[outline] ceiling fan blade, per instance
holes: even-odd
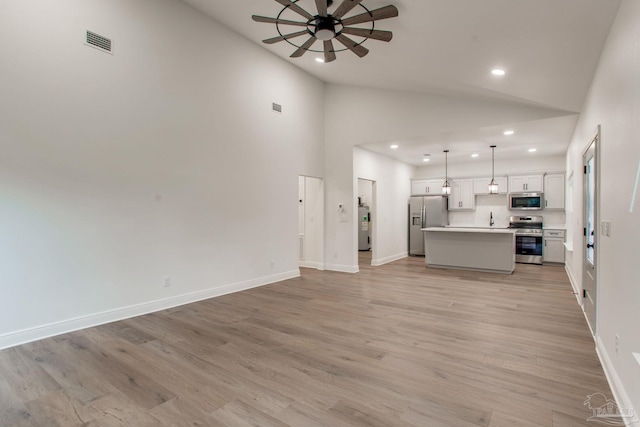
[[[313,15],[312,15],[303,9],[295,3],[289,0],[275,0],[279,3],[284,6],[301,15],[309,20],[313,19]]]
[[[316,38],[312,36],[289,57],[293,57],[291,58],[301,57],[310,48],[317,39]]]
[[[324,55],[325,63],[331,62],[335,60],[336,56],[333,45],[331,40],[326,40],[328,41],[324,41]]]
[[[388,42],[392,39],[393,33],[389,31],[378,30],[374,30],[361,28],[356,28],[344,27],[341,33],[344,33],[383,41]]]
[[[255,22],[271,23],[289,25],[298,26],[302,26],[306,27],[308,24],[305,22],[301,22],[279,19],[255,15],[253,15],[252,18]]]
[[[318,13],[320,16],[325,17],[327,16],[327,0],[315,0],[316,5]]]
[[[399,16],[398,15],[398,10],[394,5],[390,5],[371,11],[372,12],[367,12],[347,18],[342,21],[343,25],[347,26],[367,22],[395,17]]]
[[[347,37],[342,34],[339,35],[335,38],[346,47],[353,52],[358,56],[362,58],[368,54],[369,50],[363,46],[359,45],[351,39]]]
[[[343,0],[343,1],[340,5],[335,11],[332,15],[336,18],[339,19],[341,18],[355,7],[363,1],[361,0]]]
[[[276,37],[271,38],[263,40],[264,43],[269,44],[273,44],[282,41],[297,37],[304,35],[309,35],[309,31],[308,30],[305,30],[301,31]]]

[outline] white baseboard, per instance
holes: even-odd
[[[346,265],[330,264],[326,264],[325,267],[326,270],[339,272],[352,273],[357,273],[359,272],[359,268],[357,265],[353,266]]]
[[[599,337],[595,337],[596,347],[596,351],[600,360],[606,377],[613,394],[613,397],[619,407],[628,410],[633,414],[638,414],[635,410],[632,405],[632,403],[616,371],[603,343]],[[625,424],[627,427],[638,426],[638,415],[636,415],[635,420],[626,420]]]
[[[378,259],[373,259],[371,265],[374,266],[380,266],[397,260],[405,258],[409,255],[407,251],[401,253],[386,257]]]
[[[282,273],[227,285],[172,297],[115,309],[35,327],[0,335],[0,350],[38,340],[74,331],[159,311],[186,304],[216,297],[245,290],[301,276],[298,268],[297,269]]]
[[[299,267],[308,268],[314,268],[318,270],[325,270],[325,266],[324,263],[307,261],[299,261]]]

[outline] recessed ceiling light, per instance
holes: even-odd
[[[323,63],[325,62],[323,58],[319,57],[317,57],[316,56],[315,61],[319,63]]]
[[[490,72],[495,76],[503,76],[506,74],[505,70],[499,68],[495,68]]]
[[[527,151],[531,153],[538,151],[537,150],[536,148],[532,148]]]
[[[394,144],[389,147],[392,149],[397,149],[399,146],[396,144]]]
[[[476,158],[479,157],[479,154],[475,153],[471,155],[472,158]]]
[[[430,160],[430,158],[423,158],[423,162],[429,162]]]
[[[507,136],[515,134],[514,133],[514,131],[512,130],[506,130],[508,131],[504,131],[503,134]]]

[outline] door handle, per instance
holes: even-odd
[[[594,244],[587,244],[586,247],[589,248],[594,248]]]

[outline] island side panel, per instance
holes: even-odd
[[[515,267],[515,235],[511,233],[497,233],[490,230],[483,232],[478,230],[460,231],[432,231],[426,230],[424,234],[425,238],[425,262],[427,266],[434,267],[457,268],[506,273],[512,273]]]

